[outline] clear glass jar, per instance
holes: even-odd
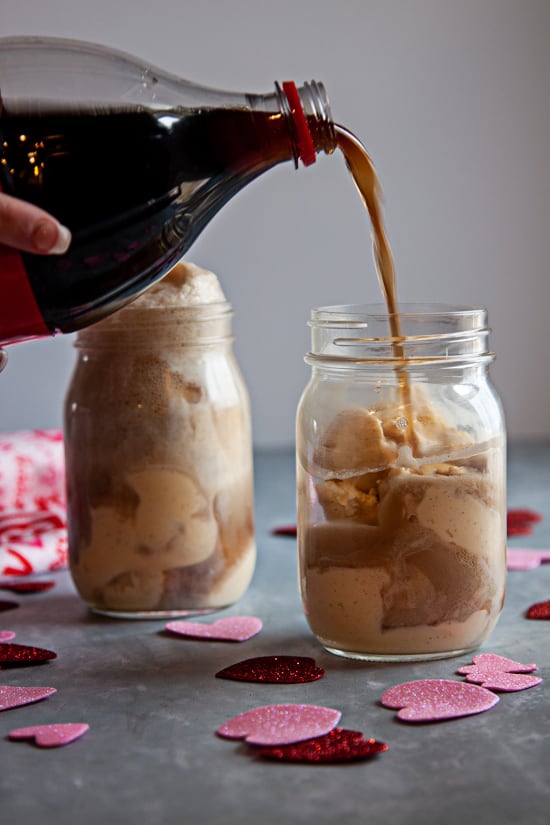
[[[230,304],[222,302],[187,307],[126,309],[78,334],[76,341],[78,359],[66,397],[65,421],[70,571],[79,594],[94,611],[114,616],[144,618],[205,613],[229,606],[243,595],[253,575],[256,551],[254,535],[252,446],[248,395],[232,350]]]
[[[299,404],[297,419],[298,535],[300,588],[306,618],[314,634],[328,651],[347,657],[377,661],[405,661],[448,657],[476,649],[493,629],[503,606],[506,574],[505,433],[501,406],[487,372],[494,355],[488,350],[487,314],[484,309],[415,304],[401,306],[402,338],[391,339],[385,307],[351,305],[318,308],[311,312],[312,351],[305,357],[313,372]]]

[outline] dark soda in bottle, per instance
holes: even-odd
[[[191,84],[145,65],[131,57],[90,44],[51,38],[0,38],[0,190],[43,207],[71,230],[74,241],[63,256],[39,256],[4,249],[0,253],[0,344],[79,329],[115,311],[161,277],[183,255],[209,221],[229,199],[261,173],[284,161],[312,163],[319,151],[333,152],[336,138],[323,86],[313,81],[298,88],[291,82],[276,85],[273,94],[261,95],[222,92]]]

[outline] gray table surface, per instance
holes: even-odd
[[[524,611],[532,603],[550,598],[550,565],[509,575],[508,597],[500,623],[484,650],[538,665],[543,685],[520,693],[502,694],[498,705],[487,713],[457,720],[417,726],[401,723],[377,702],[383,691],[396,683],[419,678],[453,678],[454,671],[472,657],[419,664],[377,665],[347,661],[324,652],[309,632],[301,611],[296,578],[295,539],[271,536],[271,527],[295,521],[293,457],[290,453],[259,453],[256,458],[256,515],[259,558],[253,584],[241,602],[222,615],[257,615],[264,621],[263,633],[243,644],[198,642],[168,637],[161,622],[112,620],[91,615],[76,597],[67,573],[57,573],[57,586],[47,593],[19,597],[20,609],[0,614],[0,628],[17,631],[17,642],[52,648],[59,658],[45,665],[1,671],[1,684],[54,686],[59,692],[46,701],[0,713],[0,821],[6,825],[73,824],[141,825],[346,822],[507,825],[513,823],[547,825],[550,821],[550,622],[525,620]],[[215,736],[214,729],[231,717],[254,706],[283,702],[313,703],[340,708],[343,725],[390,744],[389,751],[369,761],[336,765],[301,765],[277,763],[251,756],[247,746]],[[529,506],[546,515],[531,537],[511,540],[511,546],[550,547],[550,443],[514,445],[509,452],[509,506]],[[247,657],[274,654],[311,655],[327,672],[323,680],[301,685],[264,685],[215,679],[215,671]],[[5,738],[16,727],[65,721],[87,721],[92,728],[84,738],[66,747],[48,750]]]

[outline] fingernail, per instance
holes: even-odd
[[[57,224],[58,232],[57,240],[53,247],[50,249],[50,253],[55,254],[61,254],[66,252],[71,242],[71,233],[68,228],[61,224]]]
[[[63,254],[68,248],[71,241],[71,234],[68,228],[54,221],[43,221],[37,225],[32,236],[33,242],[37,251],[46,254]]]

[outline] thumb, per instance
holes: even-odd
[[[0,192],[0,243],[16,248],[22,251],[38,254],[62,254],[68,249],[71,239],[70,231],[45,211],[31,204]]]

